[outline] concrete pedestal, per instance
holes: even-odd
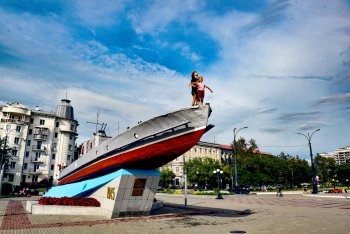
[[[132,216],[149,215],[151,210],[156,192],[160,177],[160,172],[155,170],[128,170],[122,169],[118,171],[98,178],[71,184],[54,187],[43,196],[48,197],[91,197],[96,199],[101,203],[100,212],[98,212],[109,218]],[[50,212],[51,215],[53,210],[49,208],[51,207],[47,205],[31,204],[27,204],[27,208],[28,212],[46,214],[45,212]],[[62,209],[57,209],[62,215]],[[70,210],[75,208],[70,206]],[[38,206],[41,206],[40,210]]]

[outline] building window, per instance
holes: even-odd
[[[9,182],[13,182],[14,180],[14,174],[8,174],[8,178]]]
[[[41,154],[40,152],[36,152],[35,155],[36,158],[38,158],[42,155]]]
[[[53,146],[53,150],[56,150],[57,146],[57,143],[54,143]]]
[[[67,155],[67,161],[70,162],[71,158],[71,156],[69,155]]]
[[[59,127],[59,122],[56,122],[56,127]]]
[[[26,163],[23,164],[23,169],[26,170],[28,166],[28,164]]]
[[[28,131],[28,135],[32,135],[32,129],[29,129]]]
[[[74,126],[75,125],[71,124],[70,129],[71,130],[73,131],[74,130]]]
[[[19,144],[20,142],[20,138],[16,137],[14,139],[14,144]]]
[[[32,178],[32,182],[37,182],[38,180],[38,176],[33,176]]]
[[[40,125],[45,125],[45,120],[41,119],[40,120]]]
[[[51,165],[51,170],[54,170],[54,165]]]
[[[31,140],[27,140],[27,146],[30,146],[31,144]]]
[[[13,169],[15,168],[16,164],[16,162],[11,162],[10,164],[10,168]]]
[[[26,175],[22,175],[22,180],[20,181],[25,182],[26,178]]]
[[[31,152],[27,151],[25,153],[25,157],[28,158],[30,153]]]
[[[70,134],[70,140],[73,140],[73,136],[74,135]]]
[[[68,148],[71,152],[72,149],[72,145],[69,145]]]
[[[18,153],[18,150],[17,149],[13,149],[12,152],[12,156],[16,157]]]
[[[33,118],[30,118],[30,124],[33,124],[34,120]]]
[[[16,132],[21,132],[22,128],[22,126],[16,126]]]
[[[57,138],[58,138],[58,133],[56,131],[54,137]]]
[[[176,167],[176,172],[179,172],[179,167]]]
[[[52,154],[52,160],[55,160],[55,154]]]

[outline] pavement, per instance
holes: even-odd
[[[28,214],[25,210],[26,200],[37,200],[41,197],[22,198],[0,199],[0,233],[102,233],[149,233],[153,234],[162,233],[188,233],[193,234],[198,233],[202,234],[209,233],[303,233],[350,233],[350,198],[343,194],[329,196],[324,194],[308,196],[301,194],[292,194],[284,193],[284,197],[277,197],[273,194],[224,196],[224,199],[217,199],[213,196],[202,196],[188,195],[187,200],[187,206],[184,205],[184,195],[177,195],[157,194],[156,198],[164,202],[166,206],[155,211],[149,216],[139,217],[107,219],[97,216],[73,216],[51,215],[36,215]]]

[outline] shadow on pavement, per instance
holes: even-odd
[[[189,215],[202,215],[206,216],[225,217],[245,217],[255,213],[251,209],[239,210],[225,209],[208,207],[196,206],[190,205],[192,206],[186,206],[177,204],[169,203],[165,203],[163,208],[158,209],[151,212],[151,215],[164,215],[168,214]]]

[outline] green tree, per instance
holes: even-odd
[[[10,148],[7,143],[5,138],[1,139],[0,140],[0,167],[1,169],[3,164],[5,167],[5,168],[7,167],[9,163],[11,158],[12,158],[12,151],[16,148]],[[6,148],[5,146],[6,143]]]
[[[196,184],[200,185],[203,189],[209,185],[212,187],[217,187],[217,178],[214,174],[213,176],[213,171],[216,169],[221,169],[221,171],[223,167],[220,162],[211,158],[208,157],[204,158],[194,158],[186,162],[187,176],[188,182],[193,185]],[[223,176],[223,180],[228,176],[224,174]]]
[[[160,180],[159,184],[164,187],[169,188],[173,183],[173,181],[175,177],[175,175],[171,169],[167,168],[163,170],[160,173]]]
[[[318,154],[317,155],[314,159],[315,169],[316,167],[317,174],[322,182],[323,183],[329,183],[332,179],[334,176],[336,172],[336,163],[334,159],[334,158],[327,157],[323,157]]]
[[[350,174],[350,163],[348,162],[343,164],[337,165],[336,170],[337,177],[342,184],[348,186],[349,186]],[[349,181],[346,181],[347,180]]]

